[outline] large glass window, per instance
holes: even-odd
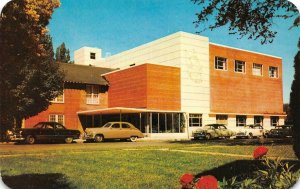
[[[278,69],[279,68],[270,66],[269,69],[269,77],[272,78],[278,78]]]
[[[252,71],[253,75],[262,76],[263,70],[262,64],[259,64],[253,63],[253,67]]]
[[[222,57],[215,57],[215,69],[220,70],[227,70],[227,59]]]
[[[245,73],[245,62],[243,61],[235,60],[235,72],[241,73]]]
[[[219,124],[223,124],[227,125],[228,123],[228,115],[216,115],[216,123]]]
[[[270,117],[271,125],[272,126],[278,126],[279,124],[279,117],[277,116],[272,116]]]
[[[202,114],[189,114],[189,127],[201,127],[202,125]]]
[[[184,118],[183,114],[179,113],[157,113],[153,112],[152,114],[151,112],[151,127],[152,125],[150,132],[153,133],[179,133],[184,132]]]
[[[99,104],[99,86],[97,85],[87,85],[86,88],[86,103],[89,104]]]
[[[242,127],[246,126],[246,116],[242,115],[237,115],[236,118],[236,126],[238,127]]]

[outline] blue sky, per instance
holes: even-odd
[[[75,0],[61,0],[61,7],[55,10],[49,25],[50,33],[53,39],[54,49],[64,41],[71,52],[71,59],[73,59],[73,51],[83,46],[88,46],[101,48],[104,56],[107,53],[114,54],[137,46],[168,35],[180,31],[194,33],[198,30],[193,23],[196,19],[195,13],[200,9],[189,0]],[[201,35],[209,37],[210,42],[216,43],[278,56],[283,57],[283,79],[284,103],[289,102],[289,94],[294,72],[293,65],[293,60],[297,50],[297,43],[300,36],[300,27],[290,30],[287,29],[293,24],[293,19],[285,20],[274,19],[274,29],[279,33],[272,44],[261,45],[259,40],[255,41],[245,39],[236,39],[240,36],[234,35],[229,35],[225,27],[212,31],[205,31]]]

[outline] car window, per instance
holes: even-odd
[[[58,124],[54,126],[57,128],[55,129],[65,129],[64,126]]]
[[[223,126],[219,126],[219,129],[225,129],[225,127]]]
[[[108,123],[110,122],[106,123],[103,127],[109,128],[107,127],[109,127],[113,124],[112,123]]]
[[[46,129],[53,129],[53,126],[48,124],[45,124],[44,127]]]
[[[132,127],[128,124],[124,123],[122,123],[122,128],[126,129],[130,129]]]
[[[112,125],[111,128],[120,128],[120,124],[116,123]]]
[[[32,127],[37,128],[43,128],[43,124],[41,123],[39,123],[34,126]]]

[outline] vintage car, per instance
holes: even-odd
[[[138,139],[136,138],[140,138],[144,137],[140,130],[139,130],[130,123],[126,122],[109,122],[104,125],[104,126],[97,128],[86,128],[85,131],[85,139],[88,141],[102,142],[105,139],[128,139],[133,142],[134,142]]]
[[[237,134],[236,133],[236,138],[251,138],[264,137],[265,131],[263,127],[259,124],[251,124],[253,125],[248,125],[242,128],[239,128]]]
[[[279,126],[274,127],[276,128],[269,130],[271,131],[267,132],[265,136],[268,138],[277,138],[292,137],[292,125],[281,125]]]
[[[192,137],[196,140],[197,139],[204,139],[221,138],[230,138],[230,137],[235,135],[235,132],[226,128],[227,127],[223,124],[209,124],[207,125],[206,125],[202,128],[197,130],[192,133]]]
[[[66,143],[72,143],[73,140],[79,138],[81,134],[79,130],[74,130],[66,129],[62,124],[55,122],[39,122],[31,128],[25,128],[17,129],[13,131],[8,131],[8,136],[9,141],[16,142],[24,142],[28,144],[33,144],[37,142],[38,141],[57,141],[61,142],[63,141]]]

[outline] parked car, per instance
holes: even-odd
[[[269,138],[277,138],[292,137],[292,125],[280,125],[282,126],[277,126],[273,129],[271,129],[267,134],[266,132],[266,137]]]
[[[248,125],[242,128],[239,128],[239,129],[236,135],[236,138],[249,138],[260,137],[264,137],[265,131],[263,127],[259,124],[251,124],[253,125]]]
[[[235,135],[235,132],[226,128],[227,127],[223,124],[207,124],[209,125],[205,125],[204,127],[193,132],[192,135],[194,139],[204,139],[221,138],[229,138],[234,135]]]
[[[130,123],[126,122],[108,122],[103,126],[99,128],[86,128],[85,130],[86,136],[85,134],[85,139],[88,141],[102,142],[105,139],[128,139],[133,142],[135,142],[138,138],[142,138],[144,137],[141,131],[134,126]]]
[[[37,142],[38,141],[57,141],[61,142],[63,141],[66,143],[72,143],[73,140],[79,138],[81,134],[79,130],[74,130],[66,129],[62,124],[55,122],[40,122],[31,128],[26,128],[16,129],[13,131],[8,131],[8,137],[9,141],[18,142],[25,142],[28,144],[33,144]]]

